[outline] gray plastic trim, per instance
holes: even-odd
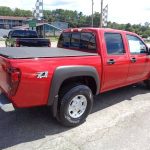
[[[62,84],[65,80],[73,77],[86,76],[93,77],[96,83],[97,87],[96,94],[99,94],[100,88],[100,82],[99,75],[97,71],[94,67],[90,66],[61,66],[56,69],[52,79],[52,81],[49,94],[48,105],[53,105],[54,100],[55,101],[58,101],[58,93],[60,88]]]

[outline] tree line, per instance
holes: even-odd
[[[91,26],[92,15],[86,15],[81,12],[74,11],[70,10],[57,9],[55,10],[44,10],[44,14],[43,19],[44,19],[50,23],[56,21],[60,21],[67,22],[69,25],[69,27],[84,27]],[[115,22],[108,22],[108,26],[106,27],[110,28],[124,30],[134,32],[140,35],[144,38],[150,37],[150,23],[146,22],[145,23],[144,25],[139,24],[135,24],[133,25],[129,23],[127,24],[119,24]],[[23,10],[18,8],[12,9],[8,7],[0,6],[0,16],[12,16],[27,17],[31,17],[33,16],[32,11],[28,10]],[[100,21],[100,14],[99,12],[95,12],[93,16],[94,18],[94,27],[99,27]]]
[[[0,6],[0,16],[11,16],[26,17],[31,17],[32,15],[32,11],[28,10],[22,10],[18,8],[15,8],[13,11],[11,8],[3,6]]]

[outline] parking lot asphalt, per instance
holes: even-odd
[[[33,108],[23,109],[14,109],[11,104],[1,105],[0,103],[0,149],[15,150],[150,150],[150,95],[150,91],[146,89],[143,84],[138,84],[136,85],[130,86],[111,91],[100,95],[95,97],[93,109],[86,122],[79,126],[74,128],[68,128],[64,127],[59,124],[53,119],[48,107],[44,107]],[[4,99],[3,95],[0,96],[0,102]]]
[[[145,88],[143,84],[136,84],[138,85],[130,86],[111,91],[95,97],[94,106],[92,112],[87,119],[85,123],[75,128],[67,128],[60,125],[53,119],[51,114],[49,108],[45,107],[41,107],[24,109],[16,109],[10,104],[3,104],[4,97],[0,94],[0,149],[15,150],[91,150],[89,149],[96,150],[150,150],[150,95],[150,91]],[[4,42],[0,42],[0,47],[5,47]],[[52,47],[56,47],[57,42],[52,43]]]

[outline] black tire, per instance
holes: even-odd
[[[147,88],[150,89],[150,78],[149,80],[145,80],[144,82]]]
[[[57,120],[62,124],[65,126],[72,127],[77,126],[83,123],[91,111],[93,104],[93,95],[91,90],[88,86],[84,85],[72,85],[65,88],[63,89],[60,94],[58,110],[57,116]],[[85,97],[86,99],[87,104],[84,112],[80,117],[76,118],[71,117],[69,114],[69,105],[72,100],[77,96],[78,96],[81,95]]]

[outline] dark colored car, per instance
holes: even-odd
[[[36,31],[28,30],[11,30],[8,35],[7,37],[6,35],[2,37],[6,38],[5,45],[6,43],[6,47],[24,47],[22,46],[31,47],[51,47],[51,43],[49,39],[39,38],[37,33]]]

